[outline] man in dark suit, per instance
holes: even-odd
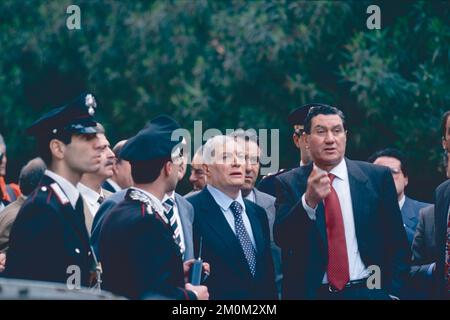
[[[449,218],[450,214],[450,180],[443,183],[436,189],[435,198],[435,221],[436,243],[436,298],[443,299],[450,299],[450,222]]]
[[[419,210],[430,205],[429,203],[420,202],[405,195],[405,189],[409,182],[408,167],[406,157],[399,150],[392,148],[388,148],[378,151],[369,157],[369,162],[388,167],[392,174],[394,180],[398,201],[402,216],[403,224],[407,235],[409,247],[411,247],[419,217]]]
[[[51,111],[35,122],[26,132],[37,138],[40,156],[48,167],[38,187],[27,199],[18,214],[11,231],[5,273],[7,277],[65,283],[76,286],[79,282],[82,286],[90,286],[96,270],[96,262],[90,246],[89,238],[84,219],[82,198],[76,186],[84,173],[97,171],[100,165],[102,149],[98,145],[96,123],[93,117],[96,106],[95,98],[90,94],[84,94],[65,106]]]
[[[99,255],[104,273],[103,282],[106,289],[132,299],[159,298],[164,297],[168,299],[208,299],[208,291],[205,286],[193,285],[186,281],[193,259],[182,264],[185,251],[181,237],[181,227],[174,215],[173,202],[163,202],[165,195],[174,191],[178,182],[180,167],[183,163],[183,156],[177,142],[171,140],[172,133],[180,127],[174,120],[166,116],[160,116],[151,121],[147,126],[125,144],[120,156],[131,163],[131,171],[135,185],[126,192],[125,199],[113,208],[107,215],[101,227],[98,243]]]
[[[243,148],[230,136],[216,136],[206,142],[203,148],[203,167],[207,177],[207,186],[199,193],[188,198],[195,210],[194,229],[194,246],[198,252],[199,242],[202,238],[202,257],[211,264],[212,272],[206,283],[209,289],[212,299],[277,299],[270,247],[270,232],[266,213],[262,208],[247,200],[243,199],[240,190],[244,183],[245,175],[244,169],[245,155]]]
[[[293,170],[277,177],[277,214],[274,229],[274,237],[277,244],[281,247],[283,256],[283,299],[382,299],[398,297],[409,269],[408,262],[410,256],[407,246],[406,234],[403,227],[392,176],[387,168],[345,158],[346,140],[345,122],[343,113],[337,108],[321,104],[314,104],[310,109],[305,122],[305,130],[307,137],[307,146],[311,153],[313,163]],[[369,279],[370,269],[377,270]],[[377,280],[371,277],[376,277],[382,283],[377,285]]]

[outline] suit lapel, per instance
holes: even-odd
[[[370,198],[370,192],[367,192],[367,188],[368,178],[356,164],[352,161],[346,158],[345,160],[347,165],[349,182],[350,190],[352,201],[353,215],[355,227],[355,232],[359,243],[363,239],[364,231],[364,227],[368,219],[369,212]]]
[[[263,252],[264,248],[264,244],[263,233],[261,223],[258,217],[257,216],[255,207],[254,207],[250,201],[246,200],[244,200],[246,208],[246,213],[249,219],[251,226],[253,235],[255,240],[257,255],[261,254]]]
[[[416,226],[418,221],[414,211],[414,208],[412,204],[412,200],[407,197],[405,197],[405,201],[401,211],[402,213],[403,223],[412,229],[415,229]]]
[[[185,246],[186,246],[185,250],[184,257],[189,259],[194,257],[192,239],[192,223],[193,217],[189,217],[189,211],[184,204],[180,199],[181,196],[175,192],[175,201],[178,208],[178,212],[180,217],[182,230],[183,230]]]

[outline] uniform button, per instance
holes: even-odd
[[[47,187],[43,186],[41,187],[41,191],[46,192],[47,191]]]
[[[75,252],[78,254],[80,254],[80,250],[77,248],[76,247]]]
[[[89,257],[91,255],[91,251],[89,251],[88,254]]]

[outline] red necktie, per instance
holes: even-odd
[[[328,174],[331,181],[331,193],[324,199],[325,210],[326,226],[328,241],[328,260],[327,275],[329,283],[335,288],[339,290],[343,289],[349,280],[349,270],[347,249],[346,245],[345,232],[342,213],[338,196],[332,184],[335,177],[332,173]]]
[[[445,267],[445,274],[447,281],[447,291],[450,292],[450,215],[449,213],[448,219],[447,230],[446,249],[446,253],[445,260],[446,258]]]

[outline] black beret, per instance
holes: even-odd
[[[161,115],[152,120],[140,131],[133,137],[128,140],[123,147],[120,153],[120,158],[131,162],[136,161],[143,161],[161,158],[171,158],[177,151],[173,149],[182,141],[172,140],[172,132],[180,128],[180,125],[172,118],[166,115]]]
[[[97,123],[94,118],[95,110],[97,105],[93,95],[85,93],[61,107],[53,109],[44,115],[36,121],[26,130],[27,134],[38,137],[58,137],[61,133],[82,134],[91,134],[97,132]]]

